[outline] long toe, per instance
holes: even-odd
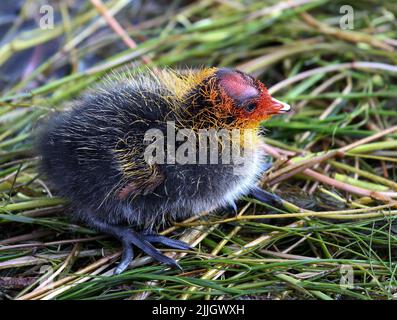
[[[182,269],[178,263],[173,259],[168,257],[152,246],[148,241],[144,239],[144,237],[140,235],[135,232],[131,231],[129,234],[129,240],[131,244],[133,244],[139,248],[147,254],[156,260],[170,266],[170,267],[177,268],[181,270],[183,270]]]
[[[133,259],[134,255],[132,245],[128,242],[123,241],[123,248],[122,257],[120,262],[114,272],[115,276],[117,274],[119,274],[126,270]]]
[[[171,239],[164,236],[159,235],[155,234],[143,234],[142,237],[145,240],[151,243],[158,243],[163,245],[174,249],[185,250],[192,250],[193,248],[191,247],[186,243],[182,241]]]

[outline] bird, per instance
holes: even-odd
[[[165,265],[181,269],[179,263],[162,253],[154,246],[159,244],[173,249],[190,250],[190,246],[184,242],[157,234],[160,227],[205,212],[214,212],[223,208],[236,208],[236,201],[243,196],[250,195],[264,202],[277,200],[277,196],[263,190],[257,185],[261,176],[272,165],[262,147],[261,122],[275,115],[290,111],[290,106],[272,97],[261,81],[237,69],[212,67],[183,70],[164,68],[116,71],[109,73],[101,82],[78,97],[66,108],[51,115],[40,128],[37,141],[37,149],[41,158],[40,171],[58,195],[69,200],[72,218],[84,223],[94,230],[111,235],[122,243],[122,255],[114,273],[119,274],[127,269],[134,257],[136,247]],[[209,143],[203,144],[202,132],[211,137]],[[232,134],[220,137],[215,135],[221,131]],[[238,157],[230,157],[235,149],[239,149]]]

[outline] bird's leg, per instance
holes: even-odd
[[[151,234],[141,234],[132,230],[127,227],[106,223],[98,219],[93,218],[90,214],[90,219],[85,221],[91,226],[97,230],[112,235],[121,241],[123,249],[121,261],[115,270],[114,274],[119,274],[125,270],[129,265],[133,258],[133,244],[137,247],[156,260],[172,267],[182,269],[174,259],[168,257],[152,246],[151,242],[156,243],[161,243],[172,248],[185,250],[191,248],[186,244],[177,240],[169,239],[163,236]]]
[[[258,187],[254,187],[256,188],[252,189],[249,195],[258,200],[265,203],[269,204],[282,205],[282,199],[277,195],[266,191]]]

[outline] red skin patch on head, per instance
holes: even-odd
[[[228,95],[233,99],[242,101],[245,99],[252,98],[258,96],[259,92],[254,86],[245,79],[244,79],[242,75],[236,72],[231,72],[222,76],[220,83]]]

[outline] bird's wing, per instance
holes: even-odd
[[[115,151],[115,158],[123,175],[123,179],[120,183],[117,193],[117,197],[120,199],[125,199],[131,196],[133,197],[141,195],[147,195],[154,192],[156,188],[162,184],[165,179],[164,175],[157,164],[150,164],[146,162],[144,157],[145,147],[142,143],[142,139],[134,136],[128,136],[128,137],[119,142]]]
[[[118,196],[119,199],[125,199],[130,196],[147,195],[154,192],[157,187],[162,184],[166,177],[158,170],[158,166],[154,165],[150,170],[141,174],[139,179],[135,179],[125,184],[119,189]]]

